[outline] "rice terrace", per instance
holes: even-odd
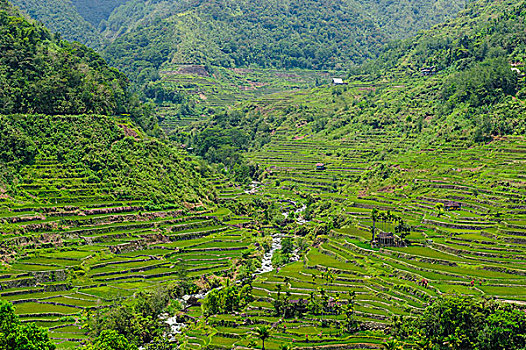
[[[341,349],[526,350],[526,75],[526,1],[414,0],[403,2],[357,0],[223,1],[78,0],[0,1],[0,350]]]

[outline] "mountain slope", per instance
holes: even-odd
[[[32,18],[40,21],[54,32],[58,32],[67,40],[80,42],[90,47],[97,49],[101,49],[104,45],[104,41],[99,29],[100,25],[105,28],[105,24],[113,11],[118,7],[126,3],[126,0],[106,0],[102,1],[98,0],[13,0],[12,3]]]
[[[58,114],[97,113],[109,114],[124,113],[129,99],[127,92],[127,78],[116,70],[111,68],[92,50],[79,44],[62,41],[42,26],[23,18],[3,0],[0,3],[0,68],[0,79],[2,83],[0,87],[0,113],[35,113]]]
[[[147,108],[139,103],[137,99],[128,88],[128,79],[116,69],[110,67],[95,51],[78,43],[70,43],[62,40],[41,25],[24,18],[6,0],[0,0],[0,114],[24,113],[61,114],[75,114],[90,113],[110,115],[127,113],[146,130],[153,133],[158,129]]]
[[[77,41],[87,45],[93,48],[101,48],[102,44],[101,36],[96,26],[84,19],[70,0],[13,0],[12,3],[32,18],[40,21],[54,32],[58,32],[66,39],[72,41]]]
[[[185,159],[184,153],[157,140],[145,137],[129,120],[103,116],[88,115],[70,116],[18,115],[14,116],[0,116],[0,164],[8,170],[3,174],[11,174],[6,193],[12,200],[37,203],[72,202],[91,202],[95,200],[149,200],[155,203],[169,203],[181,205],[189,203],[201,203],[213,198],[213,194],[196,171],[197,165]],[[26,186],[15,186],[25,182]]]
[[[443,1],[414,1],[395,5],[387,1],[377,2],[343,0],[335,1],[311,0],[271,1],[244,1],[238,0],[218,1],[177,2],[173,7],[166,1],[156,2],[135,0],[116,10],[109,20],[107,37],[117,32],[122,33],[122,27],[127,27],[126,33],[108,46],[105,55],[113,64],[134,74],[146,67],[156,68],[163,62],[197,64],[209,64],[227,67],[235,67],[255,65],[262,67],[307,68],[341,68],[372,58],[389,39],[409,36],[419,29],[436,23],[454,14],[464,6],[464,1],[449,2],[447,6],[442,6]],[[145,19],[140,26],[134,27],[126,21],[131,8],[135,8],[134,21]],[[164,17],[152,18],[150,14],[163,7]],[[130,67],[132,52],[141,60]]]
[[[0,0],[0,181],[1,199],[8,202],[49,203],[56,201],[88,201],[96,199],[119,200],[138,198],[155,202],[163,201],[180,205],[208,201],[210,191],[197,173],[196,165],[186,158],[185,153],[161,141],[147,137],[139,125],[149,133],[154,133],[157,127],[146,110],[128,90],[127,78],[115,69],[109,67],[99,55],[87,47],[62,41],[41,26],[24,19],[6,0]],[[126,114],[121,117],[113,117],[117,114]],[[18,186],[25,181],[28,186]]]
[[[98,28],[101,22],[108,19],[111,13],[118,7],[124,4],[130,0],[72,0],[72,4],[74,5],[78,12],[83,18],[94,26]]]
[[[526,133],[525,81],[523,72],[525,60],[526,40],[525,34],[526,1],[510,1],[500,2],[482,1],[462,12],[457,19],[420,34],[416,37],[392,44],[378,60],[366,65],[352,75],[348,86],[320,87],[301,94],[291,92],[244,103],[231,111],[219,114],[198,126],[202,133],[196,135],[194,125],[179,133],[173,133],[171,137],[185,143],[189,142],[200,155],[220,161],[221,152],[232,153],[232,149],[243,152],[250,148],[255,149],[280,137],[345,140],[355,134],[384,132],[397,137],[411,138],[414,149],[433,147],[452,142],[457,146],[469,147],[476,143],[487,142],[508,135],[522,135]],[[435,74],[423,75],[420,69],[432,67]],[[213,144],[211,135],[217,139],[221,136],[221,144]],[[214,149],[214,155],[209,154],[209,149]]]
[[[434,66],[439,70],[453,69],[464,70],[474,63],[485,59],[506,56],[512,61],[517,60],[523,63],[525,56],[526,37],[524,31],[525,6],[523,1],[511,0],[494,2],[494,1],[483,0],[472,4],[455,19],[439,25],[432,29],[418,34],[413,38],[391,44],[387,48],[374,63],[376,68],[389,69],[396,67],[412,73],[419,72],[421,67]],[[372,66],[366,66],[366,70],[371,70]]]

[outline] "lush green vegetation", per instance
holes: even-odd
[[[189,113],[186,95],[191,95],[195,103],[203,103],[207,106],[225,106],[231,102],[292,88],[312,87],[315,83],[309,75],[315,75],[316,83],[328,81],[327,72],[311,73],[286,72],[292,68],[327,69],[342,70],[377,56],[385,43],[394,38],[404,38],[454,15],[465,6],[466,0],[450,1],[424,0],[396,3],[385,1],[340,0],[336,2],[295,0],[287,2],[243,1],[156,1],[138,0],[92,1],[82,0],[61,2],[57,7],[53,0],[38,2],[18,0],[18,4],[32,15],[69,39],[79,40],[101,50],[112,65],[122,70],[145,93],[143,97],[176,104],[175,111],[160,115],[176,115],[176,119],[194,119],[205,112],[198,109]],[[188,65],[201,65],[206,75],[183,73]],[[104,39],[92,37],[93,26],[98,27]],[[306,76],[310,84],[302,82]]]
[[[93,25],[98,28],[102,22],[108,19],[113,11],[120,6],[125,4],[128,0],[71,0],[72,3],[76,8],[79,14],[87,21]]]
[[[460,13],[459,17],[451,22],[407,40],[392,44],[380,58],[352,73],[348,86],[323,87],[311,90],[309,94],[292,93],[249,101],[232,110],[215,114],[211,120],[183,129],[171,137],[200,150],[205,138],[207,147],[220,147],[219,143],[211,144],[206,135],[213,132],[210,124],[224,134],[237,135],[230,141],[222,139],[220,143],[226,145],[238,142],[230,152],[259,149],[272,139],[271,134],[281,129],[299,138],[308,135],[330,139],[337,139],[356,132],[392,132],[415,138],[415,144],[422,148],[438,143],[455,141],[469,146],[474,143],[491,141],[495,137],[512,134],[521,135],[526,132],[524,103],[523,55],[526,45],[524,40],[513,33],[525,33],[523,20],[524,2],[490,3],[481,2]],[[434,75],[422,76],[421,69],[433,67]],[[460,39],[455,34],[465,27],[469,27]],[[489,13],[500,13],[497,17],[489,17]],[[376,173],[387,170],[375,168]]]
[[[277,50],[251,54],[262,42],[254,40],[254,47],[232,48],[254,33],[263,35],[273,27],[272,16],[279,11],[283,23],[299,33],[305,30],[322,1],[305,8],[292,1],[260,9],[262,2],[194,2],[130,1],[111,16],[122,25],[106,29],[126,60],[135,81],[145,82],[145,95],[155,101],[168,137],[154,138],[156,125],[153,119],[122,115],[132,107],[147,111],[128,94],[124,77],[83,46],[64,55],[82,53],[100,61],[95,69],[106,92],[121,94],[124,112],[113,109],[86,110],[78,101],[65,113],[50,105],[43,115],[16,100],[0,119],[0,298],[13,303],[0,302],[0,329],[4,318],[20,319],[6,326],[35,333],[50,349],[49,338],[59,349],[136,350],[255,348],[277,349],[308,348],[405,348],[520,349],[524,347],[526,192],[523,166],[526,149],[522,64],[524,1],[483,2],[470,6],[456,19],[410,39],[391,44],[377,61],[350,72],[348,85],[328,87],[326,73],[295,71],[290,81],[277,84],[275,78],[290,71],[258,68],[237,69],[237,65],[275,66]],[[5,39],[32,61],[34,52],[52,54],[70,46],[22,18],[5,5],[5,32],[19,33]],[[330,31],[340,28],[352,3],[330,3],[311,24],[319,30],[320,48],[328,47]],[[311,89],[268,94],[222,90],[226,81],[258,90],[258,78],[280,91],[302,78]],[[178,89],[185,78],[184,88],[199,96],[202,86],[220,96],[234,95],[252,99],[233,106],[234,97],[206,104],[207,95],[191,99]],[[414,6],[380,1],[377,5],[400,26],[406,6],[417,16]],[[96,107],[99,96],[82,85],[58,105],[79,100]],[[223,52],[219,62],[212,52],[220,34],[233,34],[228,53]],[[6,82],[11,86],[33,69],[22,60],[15,75],[6,64]],[[199,46],[206,45],[192,66],[177,61]],[[174,49],[171,30],[190,35]],[[320,21],[340,4],[343,8],[327,26]],[[111,2],[98,13],[90,12],[91,20],[105,16],[116,3]],[[266,21],[264,26],[249,15],[256,10]],[[312,64],[301,53],[293,57],[304,65]],[[286,28],[274,28],[287,44]],[[135,44],[146,48],[127,58]],[[54,75],[58,67],[50,66],[47,73]],[[65,85],[73,78],[67,74],[62,77]],[[305,37],[302,49],[315,37]],[[166,123],[171,115],[181,123]],[[345,33],[350,37],[363,26]],[[225,111],[211,107],[230,105]],[[444,10],[452,14],[456,4]],[[296,16],[304,22],[288,22]]]
[[[35,325],[35,323],[21,323],[19,318],[15,313],[13,305],[3,300],[0,300],[0,348],[7,350],[54,350],[56,347],[50,340],[46,329]]]
[[[15,0],[11,3],[19,8],[30,17],[41,22],[52,31],[58,33],[66,39],[72,41],[77,41],[87,45],[92,48],[102,48],[102,38],[97,28],[97,24],[92,24],[85,20],[74,5],[70,0]]]
[[[63,41],[56,35],[52,34],[43,26],[23,18],[6,0],[1,0],[0,5],[0,71],[0,114],[26,113],[56,115],[89,113],[111,115],[128,113],[146,130],[154,132],[156,128],[148,108],[140,104],[128,89],[128,82],[126,77],[115,69],[109,67],[103,59],[91,49],[79,44]]]
[[[407,320],[395,318],[393,330],[394,335],[403,338],[411,338],[420,346],[437,349],[449,349],[453,348],[470,349],[522,349],[526,347],[526,340],[524,336],[526,332],[526,316],[524,311],[514,306],[496,303],[492,301],[479,300],[467,297],[450,296],[438,299],[417,318]]]
[[[162,63],[195,64],[205,64],[224,67],[246,67],[250,66],[288,68],[334,68],[339,69],[375,56],[389,38],[406,36],[421,28],[437,23],[442,19],[455,13],[464,6],[464,1],[450,2],[445,6],[437,6],[438,1],[421,1],[394,5],[386,0],[373,4],[363,1],[290,1],[286,2],[244,1],[218,1],[178,2],[172,6],[167,1],[155,2],[136,0],[117,10],[110,19],[108,26],[114,32],[120,30],[113,23],[122,23],[143,18],[146,25],[133,28],[110,44],[105,51],[105,55],[111,63],[130,75],[133,80],[143,81],[152,77],[145,75],[144,71],[157,71]],[[133,17],[128,16],[133,7]],[[158,16],[152,18],[152,12]],[[398,16],[391,16],[394,11]]]
[[[116,121],[114,117],[98,116],[56,116],[34,115],[15,115],[13,116],[0,116],[0,160],[7,169],[12,169],[12,177],[9,182],[7,194],[14,199],[29,199],[36,194],[40,199],[36,202],[50,202],[50,194],[54,199],[74,197],[75,187],[84,189],[85,195],[102,196],[116,200],[131,200],[135,199],[150,200],[154,203],[198,204],[213,198],[213,194],[208,191],[206,184],[197,173],[199,165],[186,160],[183,152],[156,139],[150,139],[126,119]],[[70,176],[79,178],[71,191],[65,188],[60,175],[61,170]],[[16,186],[22,178],[35,185],[24,187]],[[56,169],[39,168],[38,164],[45,161]],[[98,185],[100,192],[88,189]],[[54,171],[56,178],[49,177]]]

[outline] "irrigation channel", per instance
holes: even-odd
[[[260,268],[256,270],[255,275],[258,275],[270,272],[274,270],[272,260],[274,253],[282,248],[282,244],[281,242],[284,235],[283,233],[277,233],[272,235],[272,240],[271,249],[265,253],[262,259],[262,263]],[[166,319],[166,323],[170,326],[172,336],[179,334],[186,325],[184,321],[175,316]],[[210,290],[204,294],[202,293],[187,295],[178,300],[185,307],[190,299],[203,299],[213,290],[222,288],[223,287],[219,287]],[[305,211],[307,207],[306,205],[302,205],[302,207],[294,210],[295,214],[299,214]],[[292,255],[291,262],[299,259],[297,248]],[[297,224],[304,224],[308,221],[302,218],[297,218]],[[289,211],[285,211],[281,213],[286,219],[289,215]],[[296,207],[297,203],[290,200],[290,203]]]

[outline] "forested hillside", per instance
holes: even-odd
[[[143,68],[151,66],[157,68],[162,62],[208,64],[227,67],[239,67],[255,65],[262,67],[307,68],[339,68],[359,63],[375,56],[389,39],[404,37],[453,15],[464,6],[464,1],[450,2],[444,6],[441,1],[417,1],[394,5],[389,2],[346,1],[295,0],[289,1],[199,1],[195,3],[177,2],[174,9],[165,2],[148,2],[144,5],[139,1],[133,1],[114,12],[108,24],[111,31],[119,30],[111,22],[118,21],[125,23],[121,18],[129,14],[129,9],[134,5],[135,15],[139,14],[150,19],[141,26],[117,39],[107,48],[105,56],[114,64],[135,76]],[[140,61],[130,65],[130,50],[140,46]],[[164,8],[165,16],[152,20],[149,14],[157,8]],[[137,45],[141,41],[148,45]]]
[[[148,132],[155,133],[158,128],[147,107],[140,104],[138,99],[128,90],[128,78],[114,68],[110,67],[95,51],[81,44],[64,41],[41,25],[24,18],[4,0],[0,0],[0,7],[0,91],[0,114],[23,113],[39,113],[53,115],[92,113],[109,115],[128,114]]]
[[[512,63],[523,63],[525,58],[526,40],[524,29],[525,6],[523,1],[510,0],[498,2],[484,0],[473,3],[455,19],[441,24],[430,30],[419,33],[414,37],[398,42],[392,43],[385,48],[379,59],[364,67],[365,71],[372,72],[376,69],[388,69],[410,73],[420,73],[421,68],[434,66],[439,71],[448,70],[465,70],[470,68],[475,64],[484,60],[499,57],[506,57]]]
[[[132,79],[145,78],[144,70],[157,70],[162,63],[205,64],[226,67],[245,67],[251,65],[262,67],[284,68],[337,69],[360,63],[377,55],[382,45],[393,39],[406,37],[455,15],[465,4],[467,0],[459,0],[446,2],[439,0],[418,0],[395,3],[388,1],[344,0],[333,1],[315,0],[261,1],[231,0],[227,1],[181,1],[121,0],[109,1],[79,0],[56,3],[52,0],[40,1],[16,0],[15,3],[54,30],[63,33],[67,39],[74,39],[105,51],[105,56],[112,64],[125,71]],[[100,35],[110,40],[106,49],[102,49]],[[134,61],[130,61],[129,57],[137,57]]]
[[[106,28],[106,22],[114,10],[118,7],[126,3],[126,0],[22,0],[13,0],[12,3],[33,19],[39,20],[48,28],[52,31],[59,33],[66,39],[72,41],[77,41],[95,49],[101,50],[104,46],[105,42],[101,33],[101,28]]]
[[[108,19],[111,14],[115,9],[131,0],[71,0],[72,3],[76,8],[78,12],[83,18],[94,26],[98,28],[101,23],[102,22]]]
[[[137,198],[181,204],[185,203],[206,201],[208,191],[196,172],[197,165],[186,160],[183,152],[146,135],[158,133],[158,127],[147,106],[142,105],[129,91],[127,78],[117,70],[109,67],[96,52],[80,44],[63,41],[43,27],[24,18],[5,0],[0,0],[0,116],[0,157],[2,198],[12,203],[25,202],[48,202],[51,195],[56,200],[64,200],[72,196],[103,197],[112,199]],[[27,180],[31,182],[41,175],[37,167],[35,171],[29,170],[38,162],[53,164],[47,171],[57,170],[56,181],[44,182],[39,186],[30,188],[46,195],[36,194],[17,186],[27,170],[31,174]],[[63,183],[62,178],[75,174],[74,185]]]
[[[80,42],[96,49],[102,49],[102,40],[96,24],[95,25],[89,22],[82,16],[74,5],[70,0],[13,0],[12,4],[20,8],[25,14],[41,22],[53,31],[58,33],[68,40]]]
[[[336,139],[358,132],[388,131],[415,138],[415,147],[425,147],[453,141],[466,146],[507,135],[522,135],[526,133],[524,98],[525,94],[524,69],[526,41],[524,20],[526,5],[523,1],[492,2],[482,1],[461,12],[458,18],[406,40],[390,44],[380,58],[353,71],[349,78],[350,84],[346,86],[324,87],[313,89],[307,94],[284,94],[245,103],[235,110],[218,114],[212,118],[212,128],[208,121],[180,133],[174,133],[172,137],[192,144],[201,156],[206,156],[209,147],[213,147],[215,155],[210,157],[217,160],[225,157],[220,154],[221,149],[230,154],[233,149],[246,150],[252,147],[257,148],[273,139],[269,134],[281,129],[298,136],[307,135]],[[232,143],[224,141],[231,138],[226,134],[231,134]],[[217,146],[213,140],[221,140]]]

